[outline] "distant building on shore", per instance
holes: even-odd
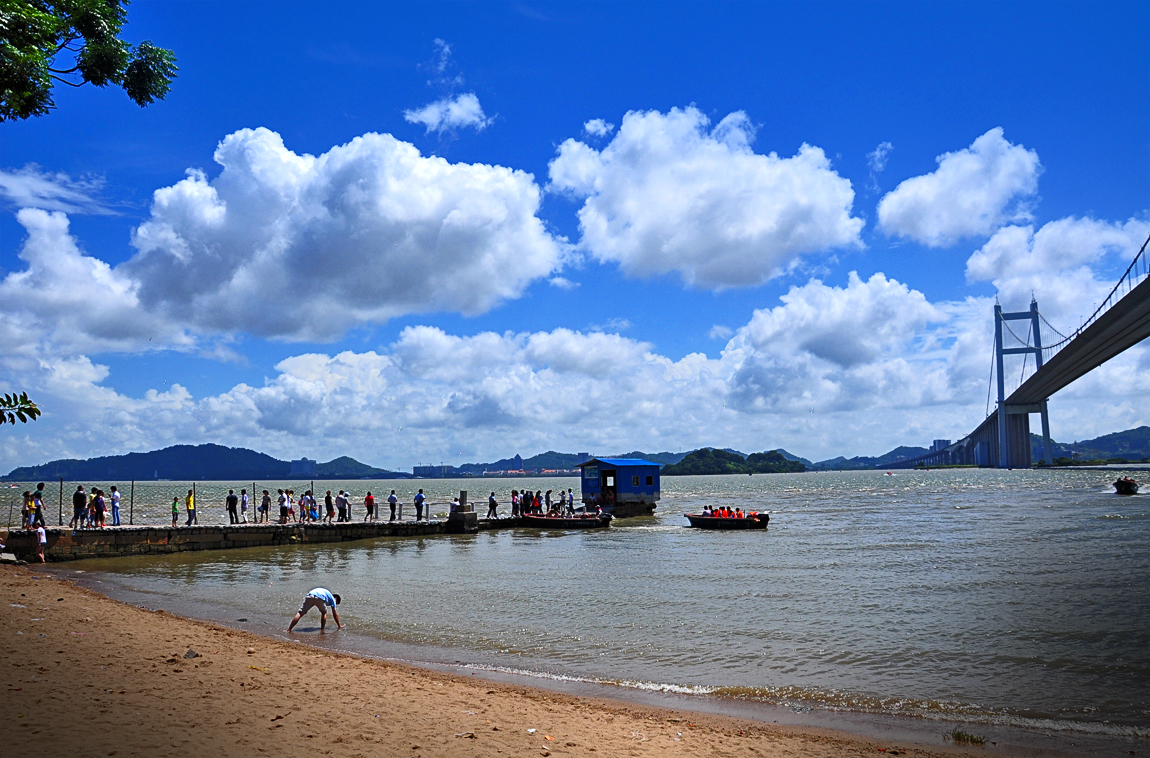
[[[931,448],[930,447],[931,452],[935,452],[943,450],[951,445],[952,441],[948,439],[937,439],[933,441]]]
[[[413,466],[413,476],[421,478],[448,478],[461,475],[454,466],[448,465],[428,465],[424,466]]]
[[[305,457],[298,460],[291,460],[291,476],[315,476],[317,472],[317,462],[314,460],[310,460]]]

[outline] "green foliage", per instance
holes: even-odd
[[[736,453],[710,448],[702,448],[687,455],[677,464],[665,466],[660,473],[667,476],[690,475],[739,474],[801,472],[806,470],[805,465],[797,461],[790,461],[777,450],[752,454],[745,459]]]
[[[30,400],[26,392],[18,395],[14,394],[4,394],[0,399],[0,424],[4,423],[13,424],[18,420],[22,423],[26,423],[37,418],[41,415],[41,410],[35,403]]]
[[[87,82],[101,88],[111,84],[123,88],[128,96],[141,107],[165,96],[177,71],[174,53],[146,41],[135,47],[119,38],[127,18],[127,0],[0,0],[0,121],[25,119],[46,114],[55,107],[51,89],[57,82],[78,88]]]
[[[944,733],[944,737],[948,738],[956,744],[964,744],[981,745],[985,744],[985,738],[963,731],[957,727],[949,732]]]

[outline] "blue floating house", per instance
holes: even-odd
[[[654,511],[660,496],[660,464],[642,459],[618,458],[593,458],[577,466],[582,470],[581,481],[582,502],[589,507],[600,507],[618,517],[646,515]]]

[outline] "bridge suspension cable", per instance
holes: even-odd
[[[1097,307],[1090,317],[1084,320],[1080,326],[1069,335],[1064,335],[1052,326],[1042,317],[1043,322],[1062,338],[1059,342],[1043,347],[1044,361],[1076,337],[1123,296],[1129,292],[1150,274],[1150,263],[1146,254],[1147,246],[1150,242],[1149,236],[1132,261],[1104,300]]]

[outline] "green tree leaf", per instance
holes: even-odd
[[[51,92],[56,83],[77,87],[87,84],[104,87],[110,84],[122,87],[133,102],[143,106],[165,97],[178,70],[173,52],[145,42],[134,48],[119,36],[127,19],[127,0],[0,0],[0,121],[25,119],[46,114],[56,107]]]

